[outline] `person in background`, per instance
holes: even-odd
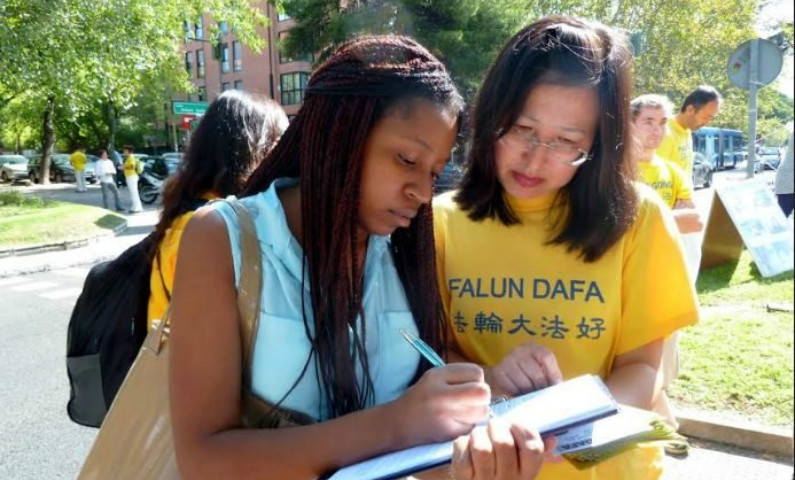
[[[123,211],[120,200],[119,192],[117,187],[115,178],[117,171],[113,163],[108,157],[107,150],[103,149],[100,152],[100,158],[95,165],[95,174],[101,186],[102,194],[103,208],[108,209],[108,197],[112,194],[114,200],[116,211]]]
[[[676,164],[685,172],[687,181],[692,183],[692,178],[694,159],[694,153],[692,133],[709,124],[718,113],[723,99],[720,94],[714,87],[707,85],[701,85],[689,94],[684,101],[678,114],[669,120],[667,132],[656,152],[659,156]]]
[[[672,210],[678,229],[682,235],[700,232],[703,228],[703,223],[692,199],[691,182],[687,181],[684,171],[676,165],[658,156],[655,152],[665,133],[666,125],[672,113],[673,106],[666,96],[647,94],[636,98],[630,103],[632,133],[634,141],[632,156],[639,170],[641,181],[655,190]],[[675,331],[664,342],[662,371],[663,377],[662,391],[653,406],[654,410],[659,413],[674,427],[678,429],[678,423],[667,396],[667,390],[678,374],[678,337]],[[688,267],[693,283],[698,272],[698,265],[693,265],[688,258]]]
[[[243,92],[229,89],[210,104],[191,137],[187,153],[181,162],[175,175],[167,181],[163,194],[163,208],[156,229],[157,250],[153,259],[148,310],[148,323],[161,318],[167,309],[173,287],[178,248],[185,226],[197,208],[210,200],[239,194],[250,174],[270,151],[287,127],[288,120],[282,108],[273,100],[263,97],[253,97]]]
[[[677,228],[670,211],[655,192],[635,180],[630,153],[631,52],[623,34],[601,24],[569,17],[546,17],[522,29],[504,45],[482,83],[471,119],[472,131],[466,171],[458,191],[435,197],[434,214],[438,276],[452,339],[450,350],[460,359],[483,365],[486,379],[494,393],[512,396],[537,390],[586,373],[600,376],[619,403],[649,410],[661,392],[659,378],[664,339],[678,329],[698,321],[697,301],[688,274]],[[659,480],[664,465],[661,447],[641,445],[582,471],[567,462],[545,462],[538,480]]]
[[[140,167],[139,162],[133,154],[133,147],[127,144],[123,149],[125,161],[124,159],[123,169],[130,198],[130,208],[129,213],[141,213],[143,210],[138,190],[139,173]]]
[[[434,180],[443,169],[457,135],[463,102],[444,66],[423,47],[405,36],[366,36],[341,44],[310,76],[302,106],[277,145],[249,179],[239,204],[253,217],[262,257],[262,294],[251,371],[253,393],[265,401],[312,418],[316,424],[273,430],[240,427],[241,351],[236,288],[242,267],[239,224],[230,203],[217,201],[199,210],[187,224],[179,250],[171,316],[171,412],[177,459],[183,478],[272,478],[282,480],[313,479],[338,468],[381,453],[470,434],[475,424],[487,419],[490,394],[480,367],[468,363],[431,368],[402,336],[400,328],[420,336],[444,355],[444,318],[435,275],[431,201]],[[505,422],[478,428],[476,445],[455,451],[452,476],[463,479],[467,465],[460,461],[476,449],[475,471],[490,470],[478,479],[533,478],[542,461],[543,443],[531,426]]]
[[[703,223],[692,199],[692,182],[687,179],[684,170],[674,163],[664,159],[655,153],[665,135],[667,122],[671,116],[673,106],[666,96],[650,94],[639,96],[631,102],[632,128],[633,137],[635,141],[632,152],[633,158],[639,170],[641,180],[655,190],[672,210],[680,232],[684,234],[698,232],[703,229]]]
[[[87,158],[84,152],[84,148],[81,146],[77,146],[69,158],[70,163],[73,169],[77,185],[77,192],[86,192],[85,166],[87,162]]]
[[[784,160],[780,165],[776,173],[775,182],[775,192],[777,196],[778,202],[785,216],[789,217],[795,208],[795,165],[793,161],[794,148],[793,143],[793,126],[791,122],[788,126],[789,131],[787,149]]]

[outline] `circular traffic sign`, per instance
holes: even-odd
[[[750,88],[751,54],[751,46],[753,41],[758,41],[757,72],[757,86],[762,86],[767,85],[774,81],[778,76],[783,66],[783,56],[779,48],[773,43],[767,40],[759,39],[747,41],[738,47],[732,54],[729,59],[727,67],[727,74],[732,83],[738,87],[746,90]]]

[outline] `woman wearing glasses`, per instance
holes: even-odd
[[[452,331],[454,353],[486,367],[486,379],[494,393],[518,395],[587,373],[601,375],[618,402],[648,409],[659,392],[657,380],[664,338],[675,330],[697,322],[697,307],[672,217],[655,193],[634,183],[628,155],[628,110],[631,93],[630,54],[624,39],[608,27],[567,17],[546,18],[521,30],[506,44],[484,80],[472,118],[472,140],[467,169],[459,190],[434,199],[434,216],[440,286]],[[660,448],[636,448],[582,472],[563,461],[543,465],[538,479],[653,479],[661,475],[662,457]],[[467,458],[462,458],[458,471],[466,471]]]

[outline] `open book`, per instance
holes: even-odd
[[[557,434],[614,414],[618,411],[618,406],[599,376],[585,375],[542,390],[534,392],[493,405],[494,414],[499,417],[508,419],[521,418],[523,422],[533,425],[542,435]],[[450,462],[453,451],[453,441],[418,446],[380,456],[340,469],[327,480],[387,480],[399,478],[442,465]]]

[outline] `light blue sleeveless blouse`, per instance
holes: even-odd
[[[272,403],[280,401],[298,379],[311,351],[302,315],[302,296],[306,306],[310,336],[314,331],[308,282],[302,287],[302,248],[290,231],[276,190],[297,183],[295,179],[284,178],[275,181],[267,191],[240,201],[254,218],[263,262],[263,279],[260,309],[261,313],[252,362],[252,389],[258,395]],[[363,306],[366,322],[366,349],[374,391],[373,404],[377,405],[394,400],[408,387],[416,372],[420,360],[419,355],[398,332],[402,328],[417,334],[417,328],[389,249],[389,237],[371,236],[368,242],[364,275]],[[330,417],[313,357],[300,381],[281,405],[304,413],[318,420],[324,420]],[[207,207],[217,210],[226,222],[234,264],[236,285],[239,281],[241,264],[240,234],[236,214],[226,202],[215,202]],[[358,381],[363,384],[362,367],[357,365]]]

